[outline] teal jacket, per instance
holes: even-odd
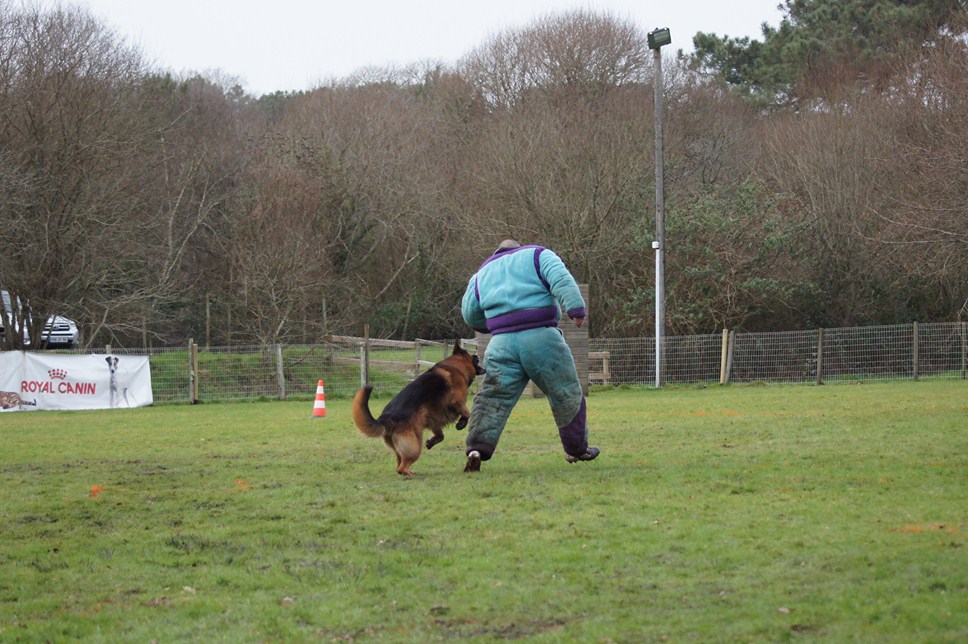
[[[462,300],[462,314],[465,321],[477,332],[496,334],[507,333],[542,327],[557,326],[560,315],[560,305],[571,319],[586,317],[586,305],[575,280],[562,261],[552,250],[532,245],[497,252],[484,262],[470,280]]]

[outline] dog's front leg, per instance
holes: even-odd
[[[426,441],[425,445],[428,450],[432,449],[432,447],[444,440],[444,435],[442,429],[433,429],[432,427],[433,436]]]
[[[458,417],[455,427],[458,430],[462,430],[467,426],[470,412],[467,408],[465,404],[456,404],[451,409],[452,413],[456,414]]]

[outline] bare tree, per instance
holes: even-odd
[[[652,68],[644,34],[628,21],[586,10],[547,16],[491,38],[450,69],[439,63],[367,69],[310,91],[251,99],[232,78],[214,73],[177,78],[146,66],[140,55],[81,9],[11,9],[0,0],[0,285],[34,307],[32,336],[52,311],[79,319],[90,342],[181,342],[205,329],[216,342],[273,343],[312,339],[329,330],[352,332],[368,322],[377,336],[464,333],[457,307],[467,278],[501,238],[508,236],[553,247],[592,289],[594,333],[652,332],[654,201]],[[887,93],[848,85],[799,111],[758,112],[675,59],[665,78],[668,320],[673,332],[704,331],[726,324],[752,329],[905,320],[920,314],[948,319],[967,301],[965,171],[968,66],[963,43],[951,40],[898,69]],[[22,344],[17,334],[6,334],[10,347]]]
[[[880,109],[877,97],[859,98],[849,109],[835,109],[779,116],[772,119],[760,168],[780,192],[792,198],[790,215],[799,218],[801,231],[797,239],[807,270],[804,277],[818,286],[824,294],[816,314],[822,324],[855,325],[875,320],[878,303],[871,289],[886,288],[886,283],[878,285],[881,261],[877,249],[864,240],[875,235],[878,225],[872,219],[873,212],[880,207],[885,195],[877,189],[877,179],[881,166],[879,160],[886,158],[892,148],[888,112]]]
[[[530,27],[495,38],[463,60],[463,73],[481,88],[493,111],[469,153],[474,160],[467,189],[477,197],[463,224],[481,243],[481,251],[490,250],[505,235],[549,246],[564,256],[581,280],[590,282],[598,298],[598,317],[591,320],[597,330],[604,330],[614,304],[615,281],[629,269],[630,230],[644,227],[651,216],[645,206],[643,188],[651,183],[651,88],[647,83],[651,71],[644,36],[632,24],[609,16],[580,11],[540,20]]]
[[[507,31],[492,38],[466,56],[460,63],[461,72],[494,107],[509,108],[541,88],[557,91],[565,87],[571,92],[604,92],[624,85],[641,83],[648,68],[649,55],[644,36],[632,22],[607,14],[583,9],[543,17],[525,28]]]
[[[11,198],[0,211],[5,229],[17,231],[16,236],[4,236],[0,244],[0,282],[34,307],[32,337],[36,339],[49,313],[74,313],[83,294],[83,277],[115,260],[135,233],[123,227],[132,205],[124,184],[129,158],[139,145],[129,130],[136,113],[127,100],[131,85],[145,69],[140,57],[81,9],[59,7],[46,12],[5,9],[0,15],[0,110],[0,148],[4,149],[5,191]]]
[[[912,280],[923,294],[915,305],[940,317],[968,319],[968,167],[964,161],[968,156],[968,50],[962,41],[934,50],[928,57],[900,70],[898,74],[908,79],[907,90],[893,110],[896,147],[884,158],[885,171],[876,177],[876,189],[889,197],[874,212],[883,231],[875,238],[879,246],[888,250],[892,259],[892,272]]]

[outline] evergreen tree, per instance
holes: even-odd
[[[875,88],[883,88],[891,76],[893,63],[901,56],[912,51],[936,46],[942,41],[962,36],[968,24],[968,3],[964,0],[786,0],[780,7],[785,15],[776,29],[764,23],[762,27],[763,41],[722,36],[711,33],[697,33],[693,39],[694,51],[689,60],[694,68],[714,75],[758,102],[781,104],[822,96],[844,83],[865,83]]]

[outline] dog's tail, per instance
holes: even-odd
[[[358,430],[363,434],[369,437],[380,437],[384,435],[385,431],[384,427],[374,419],[369,409],[368,404],[373,387],[367,386],[358,391],[354,398],[352,408],[352,416]]]

